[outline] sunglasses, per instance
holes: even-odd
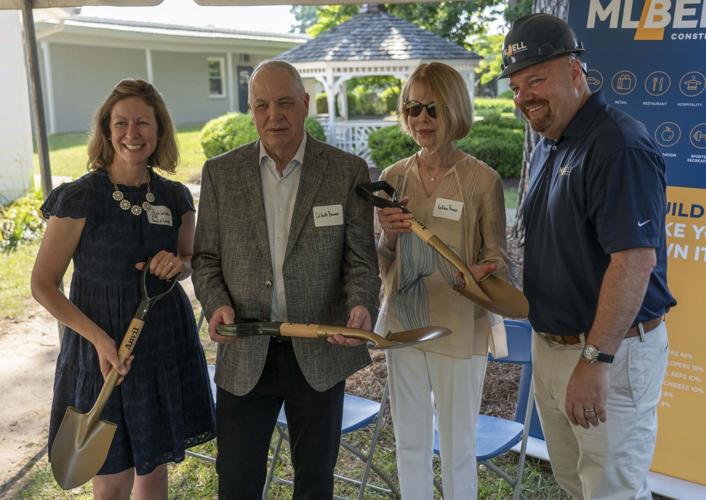
[[[437,111],[436,104],[433,102],[427,104],[423,104],[415,100],[411,100],[404,103],[404,109],[410,117],[418,117],[421,113],[423,109],[426,109],[428,116],[433,119],[437,118]]]

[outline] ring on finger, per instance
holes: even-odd
[[[174,265],[174,263],[170,261],[168,263],[167,261],[167,265],[170,267],[173,267]]]
[[[586,408],[582,410],[584,411],[582,412],[587,413],[596,413],[595,409],[587,408]]]

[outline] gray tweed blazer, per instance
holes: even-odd
[[[290,233],[283,266],[288,319],[293,322],[345,325],[349,310],[356,305],[364,305],[375,319],[380,286],[373,232],[373,208],[355,193],[355,186],[370,180],[365,160],[318,141],[308,136],[302,172],[290,228]],[[208,160],[203,169],[193,261],[195,290],[208,318],[222,305],[232,305],[238,317],[270,319],[273,274],[258,161],[260,145],[257,141]],[[326,390],[371,362],[365,345],[355,348],[333,345],[321,339],[292,339],[298,363],[308,383],[318,391]],[[235,395],[247,394],[255,385],[264,368],[269,342],[268,337],[248,337],[231,344],[218,346],[215,380],[218,386]],[[313,207],[338,204],[343,205],[344,225],[315,228]]]

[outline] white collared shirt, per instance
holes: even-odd
[[[273,279],[271,321],[287,321],[287,307],[282,269],[289,236],[289,232],[300,180],[307,138],[305,134],[294,156],[280,175],[275,162],[269,155],[260,140],[259,162],[270,252],[273,269]]]

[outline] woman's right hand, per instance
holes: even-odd
[[[383,231],[386,245],[389,250],[394,250],[397,238],[400,233],[411,232],[411,224],[410,220],[414,218],[410,212],[404,212],[401,208],[395,207],[389,207],[378,210],[378,220]],[[409,203],[409,198],[403,198],[400,202],[401,206],[405,206]]]
[[[119,361],[118,353],[114,341],[107,333],[104,332],[94,343],[99,359],[100,370],[103,376],[104,380],[107,378],[111,368],[115,368],[119,376],[115,386],[119,385],[130,370],[134,356],[130,355],[124,364]]]

